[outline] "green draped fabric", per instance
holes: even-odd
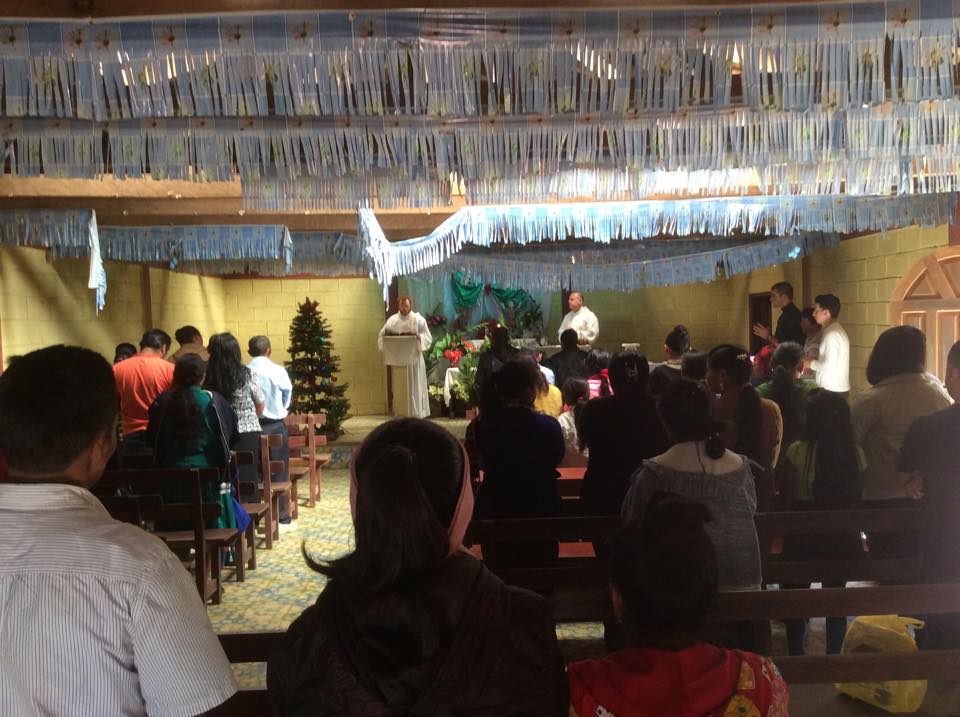
[[[472,308],[478,304],[484,291],[484,284],[469,282],[464,280],[462,271],[458,271],[452,275],[451,279],[454,301],[458,313]],[[532,297],[523,289],[498,288],[494,283],[491,287],[491,292],[501,306],[511,306],[523,308],[533,301]]]

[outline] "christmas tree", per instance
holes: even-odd
[[[298,312],[291,323],[289,352],[291,359],[286,366],[293,385],[290,411],[296,413],[326,413],[326,422],[321,431],[334,437],[342,433],[340,426],[348,416],[349,402],[345,395],[348,384],[338,384],[336,375],[339,371],[340,358],[332,353],[333,347],[329,325],[317,308],[318,302],[307,300],[298,306]]]

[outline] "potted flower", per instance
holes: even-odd
[[[443,417],[445,409],[443,394],[443,386],[432,384],[428,386],[428,393],[430,413],[430,418]]]

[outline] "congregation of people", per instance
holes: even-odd
[[[714,717],[731,714],[788,715],[788,689],[773,663],[736,631],[721,645],[707,635],[710,612],[719,591],[756,590],[764,583],[754,517],[769,488],[771,508],[837,509],[922,502],[945,546],[953,544],[958,409],[950,399],[960,397],[960,342],[949,351],[944,385],[926,372],[926,340],[919,328],[889,328],[876,341],[865,373],[871,387],[850,403],[849,340],[842,327],[840,299],[822,294],[808,313],[794,306],[792,286],[779,282],[770,293],[781,314],[776,327],[753,327],[770,348],[770,364],[760,366],[745,348],[729,342],[698,352],[687,329],[677,325],[664,340],[664,361],[653,366],[639,351],[601,351],[596,318],[574,293],[554,357],[514,349],[505,331],[495,331],[475,374],[481,403],[463,444],[438,424],[417,418],[396,419],[377,427],[354,453],[349,474],[355,548],[340,558],[304,552],[308,566],[327,580],[317,600],[294,621],[268,664],[267,683],[278,715],[610,715]],[[115,452],[119,416],[123,451],[151,451],[158,465],[227,467],[230,451],[251,449],[261,432],[281,432],[291,386],[264,336],[250,338],[246,365],[236,337],[218,333],[205,345],[197,329],[183,327],[174,364],[168,335],[156,328],[144,334],[137,352],[119,346],[115,366],[86,348],[53,346],[16,358],[0,377],[0,452],[7,464],[0,482],[0,619],[6,647],[0,654],[0,714],[200,714],[232,696],[237,685],[188,574],[158,538],[110,518],[90,492]],[[618,527],[610,543],[595,547],[610,565],[609,656],[564,665],[549,602],[537,594],[505,584],[463,546],[471,519],[558,517],[562,509],[558,467],[585,466],[581,497],[585,515],[607,516]],[[840,557],[850,546],[832,536],[785,542],[783,555]],[[515,566],[547,566],[559,556],[556,542],[519,543],[508,559]],[[935,561],[936,579],[957,580],[960,560],[948,550]],[[786,621],[789,652],[802,655],[806,623]],[[839,651],[846,620],[827,621],[827,652]],[[869,546],[882,555],[918,549],[890,539]],[[397,322],[417,320],[406,303]],[[386,333],[418,333],[399,323]],[[946,627],[937,638],[957,641]]]

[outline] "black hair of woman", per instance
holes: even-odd
[[[719,460],[725,453],[722,424],[711,417],[710,412],[712,399],[707,389],[700,382],[682,378],[669,385],[659,399],[657,408],[661,422],[670,437],[677,443],[690,442],[704,442],[706,455],[713,460]]]
[[[624,526],[614,539],[611,590],[615,611],[625,626],[629,640],[635,645],[677,650],[703,640],[709,612],[718,593],[719,575],[716,550],[704,527],[712,518],[706,506],[679,495],[658,491],[653,493],[641,517]]]
[[[763,423],[761,399],[751,383],[753,365],[745,347],[729,344],[724,344],[713,348],[708,355],[708,371],[719,377],[721,394],[730,388],[739,388],[739,393],[734,419],[736,426],[737,443],[734,447],[735,452],[745,455],[756,461],[760,461],[763,430]]]
[[[370,433],[361,445],[354,459],[357,483],[354,551],[331,562],[315,559],[302,547],[306,562],[314,570],[339,583],[351,596],[368,597],[384,593],[438,565],[449,553],[448,528],[454,516],[461,488],[464,467],[462,450],[455,437],[440,426],[422,419],[402,418],[383,424]]]
[[[218,392],[229,401],[233,401],[233,395],[250,381],[250,370],[243,364],[241,351],[239,342],[231,333],[225,332],[216,334],[210,338],[208,346],[209,358],[204,388]]]

